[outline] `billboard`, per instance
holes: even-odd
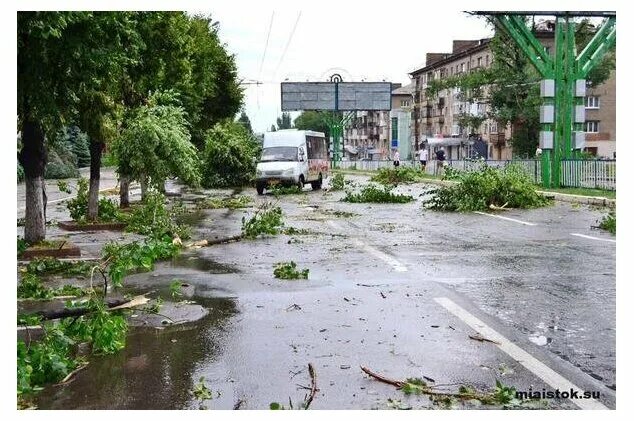
[[[308,110],[347,111],[385,111],[391,109],[391,96],[392,84],[388,82],[282,82],[281,86],[281,109],[285,111]]]

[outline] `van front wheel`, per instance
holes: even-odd
[[[318,181],[311,182],[311,186],[313,190],[317,190],[321,189],[323,180],[322,181],[322,176],[320,173]]]
[[[304,186],[304,179],[303,175],[301,175],[297,184],[297,187],[300,189],[298,190],[303,190]]]
[[[263,195],[265,186],[263,183],[257,183],[256,186],[257,194],[259,195]]]

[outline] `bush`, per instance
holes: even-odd
[[[64,141],[57,140],[50,148],[48,156],[48,161],[45,168],[45,179],[57,179],[74,178],[79,176],[79,172],[77,168],[77,157],[72,151],[70,145]]]
[[[301,189],[296,185],[286,186],[281,185],[277,185],[270,188],[269,192],[275,196],[278,197],[282,195],[288,195],[303,194],[303,190]]]
[[[225,198],[214,198],[208,199],[198,204],[196,208],[203,209],[217,209],[224,208],[233,209],[244,208],[249,207],[251,202],[251,198],[247,196],[240,196]]]
[[[134,208],[132,214],[127,217],[122,216],[122,219],[126,220],[127,224],[126,231],[133,232],[143,235],[148,235],[154,238],[161,238],[167,236],[170,238],[177,236],[184,239],[189,237],[190,233],[188,227],[173,222],[174,212],[167,209],[165,205],[165,196],[159,192],[153,191],[149,191],[141,206]]]
[[[291,261],[292,262],[285,262],[277,263],[274,268],[274,274],[275,278],[284,279],[307,279],[309,274],[309,269],[297,270],[297,266],[295,262]]]
[[[77,192],[77,196],[67,201],[67,209],[69,210],[71,218],[78,223],[85,223],[88,213],[88,179],[82,177],[78,179]],[[102,197],[98,202],[98,220],[102,222],[110,222],[118,220],[120,215],[116,204],[108,199]],[[60,190],[64,190],[61,188],[65,185],[60,185]]]
[[[108,269],[108,274],[114,285],[118,287],[122,285],[123,278],[132,271],[142,270],[147,271],[152,270],[155,261],[170,258],[178,254],[180,248],[168,237],[162,238],[154,238],[146,239],[144,243],[134,242],[127,244],[109,243],[104,246],[102,259],[110,262]]]
[[[45,171],[45,179],[62,179],[75,178],[79,176],[79,172],[77,168],[70,164],[57,162],[51,162],[46,164]]]
[[[345,183],[345,177],[343,173],[337,173],[332,176],[332,178],[330,184],[331,188],[329,189],[334,190],[343,190]]]
[[[242,218],[242,233],[245,238],[253,239],[262,234],[277,235],[280,231],[283,225],[282,216],[282,209],[278,206],[273,206],[270,204],[263,204],[257,211],[254,216],[247,221],[245,217]]]
[[[612,211],[611,210],[609,214],[604,216],[599,225],[600,228],[609,232],[614,235],[616,234],[616,213]]]
[[[466,212],[471,211],[481,211],[489,209],[492,205],[500,207],[519,208],[533,208],[547,205],[550,201],[537,192],[531,178],[520,166],[510,165],[501,170],[484,165],[480,170],[468,172],[453,172],[451,177],[459,183],[449,187],[444,187],[434,191],[431,200],[426,203],[427,208],[438,210]]]
[[[378,173],[371,178],[372,181],[387,185],[396,185],[402,183],[414,183],[422,180],[423,174],[420,170],[409,167],[399,167],[395,168],[383,168],[379,169]]]
[[[234,122],[227,122],[218,124],[206,133],[203,155],[203,167],[202,182],[203,186],[208,188],[244,186],[249,184],[254,180],[256,164],[260,151],[259,145],[255,138],[246,131],[242,125]]]
[[[388,186],[382,186],[380,187],[373,184],[369,184],[362,187],[361,192],[355,193],[351,191],[347,191],[345,197],[341,200],[352,203],[406,203],[414,200],[413,196],[392,193],[392,189]]]

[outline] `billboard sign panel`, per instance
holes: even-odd
[[[310,110],[343,111],[382,111],[391,109],[391,96],[392,84],[388,82],[342,82],[338,83],[330,82],[282,82],[281,87],[281,107],[283,111]]]

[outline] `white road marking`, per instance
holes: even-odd
[[[392,266],[396,272],[407,272],[408,270],[406,266],[402,263],[393,257],[371,246],[366,244],[360,240],[354,239],[353,241],[357,247],[361,248],[368,253]],[[328,220],[327,223],[334,228],[339,229],[342,227],[339,224],[332,220]]]
[[[571,233],[572,236],[575,236],[583,238],[601,241],[611,242],[616,243],[616,240],[596,237],[586,235],[577,233]]]
[[[530,226],[536,226],[537,224],[520,220],[493,214],[477,211],[474,212],[474,213],[488,216],[501,219],[518,223]]]
[[[467,311],[459,306],[448,298],[444,297],[436,297],[434,300],[473,329],[485,337],[499,343],[498,348],[503,351],[522,365],[550,386],[561,391],[569,391],[572,389],[576,391],[582,396],[584,391],[580,388],[513,343]],[[571,401],[581,409],[610,409],[595,399],[571,399]]]

